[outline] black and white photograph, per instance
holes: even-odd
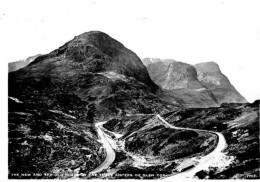
[[[168,181],[179,180],[260,180],[259,112],[260,100],[260,0],[254,0],[73,0],[1,0],[0,4],[1,92],[2,101],[0,129],[1,149],[1,160],[0,181],[15,180],[162,180]]]

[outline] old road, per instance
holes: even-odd
[[[226,148],[227,144],[223,134],[216,132],[204,130],[188,128],[178,127],[174,126],[170,124],[166,121],[159,115],[157,115],[158,118],[167,125],[171,128],[175,129],[190,130],[202,132],[208,132],[216,134],[218,137],[218,143],[216,147],[212,152],[207,155],[203,156],[198,160],[198,164],[194,167],[189,170],[185,171],[175,175],[168,177],[164,178],[166,179],[169,180],[167,179],[186,178],[193,178],[196,173],[204,169],[206,169],[209,167],[210,167],[212,161],[219,158],[221,155],[222,157],[222,151]]]
[[[92,171],[91,170],[90,174],[98,173],[105,169],[106,169],[114,162],[115,158],[115,153],[108,141],[105,135],[101,129],[100,127],[106,122],[100,122],[95,124],[96,128],[97,128],[98,134],[100,138],[99,142],[102,143],[104,148],[106,152],[106,157],[104,161],[96,168]]]

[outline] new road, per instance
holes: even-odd
[[[218,137],[218,142],[217,146],[212,152],[205,156],[203,156],[198,160],[198,164],[190,170],[182,172],[176,175],[166,178],[167,179],[172,178],[170,179],[181,178],[193,178],[194,175],[198,172],[204,169],[207,169],[211,164],[214,158],[215,159],[219,159],[222,154],[223,154],[222,151],[226,148],[227,144],[223,134],[216,132],[204,130],[188,128],[178,127],[174,126],[170,124],[166,121],[159,115],[157,115],[158,118],[167,125],[171,128],[175,129],[190,130],[201,132],[208,132],[216,134]]]

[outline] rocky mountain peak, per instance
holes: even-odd
[[[81,46],[86,46],[88,45],[93,46],[99,49],[109,56],[113,56],[112,52],[113,53],[120,50],[120,49],[124,49],[124,45],[112,38],[108,35],[102,32],[98,31],[89,31],[91,32],[86,32],[80,35],[75,37],[72,41],[69,42],[68,47],[72,47],[76,46],[80,47]]]
[[[230,86],[231,84],[229,80],[221,71],[218,64],[214,62],[206,62],[204,63],[200,63],[193,66],[196,68],[198,76],[198,78],[205,86],[210,88],[214,86]]]
[[[247,102],[245,98],[240,94],[230,82],[229,80],[221,71],[218,64],[214,62],[204,62],[206,63],[201,63],[194,65],[197,71],[199,80],[207,89],[211,90],[211,91],[216,98],[220,104],[223,103],[242,103]]]
[[[156,91],[159,88],[152,82],[146,69],[139,57],[135,53],[128,49],[122,44],[108,35],[102,32],[96,31],[90,31],[92,32],[87,32],[73,38],[75,39],[68,42],[59,48],[46,55],[38,57],[35,61],[30,64],[30,66],[34,66],[36,64],[41,64],[48,65],[50,72],[58,72],[62,71],[64,76],[65,69],[67,73],[71,73],[75,74],[83,71],[88,72],[97,73],[110,71],[130,77],[132,77],[141,82],[145,84],[152,90]]]

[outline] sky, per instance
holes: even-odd
[[[238,91],[250,102],[260,98],[260,85],[258,81],[260,77],[259,71],[260,51],[260,0],[254,0],[181,0],[177,1],[171,0],[102,0],[28,0],[0,0],[0,49],[1,67],[7,68],[7,63],[23,59],[38,54],[46,54],[59,47],[76,36],[85,32],[93,30],[97,30],[102,31],[124,44],[128,48],[135,52],[141,59],[146,57],[169,58],[184,62],[191,64],[195,64],[201,62],[213,61],[219,64],[222,72],[227,76]],[[7,74],[7,69],[1,72]]]

